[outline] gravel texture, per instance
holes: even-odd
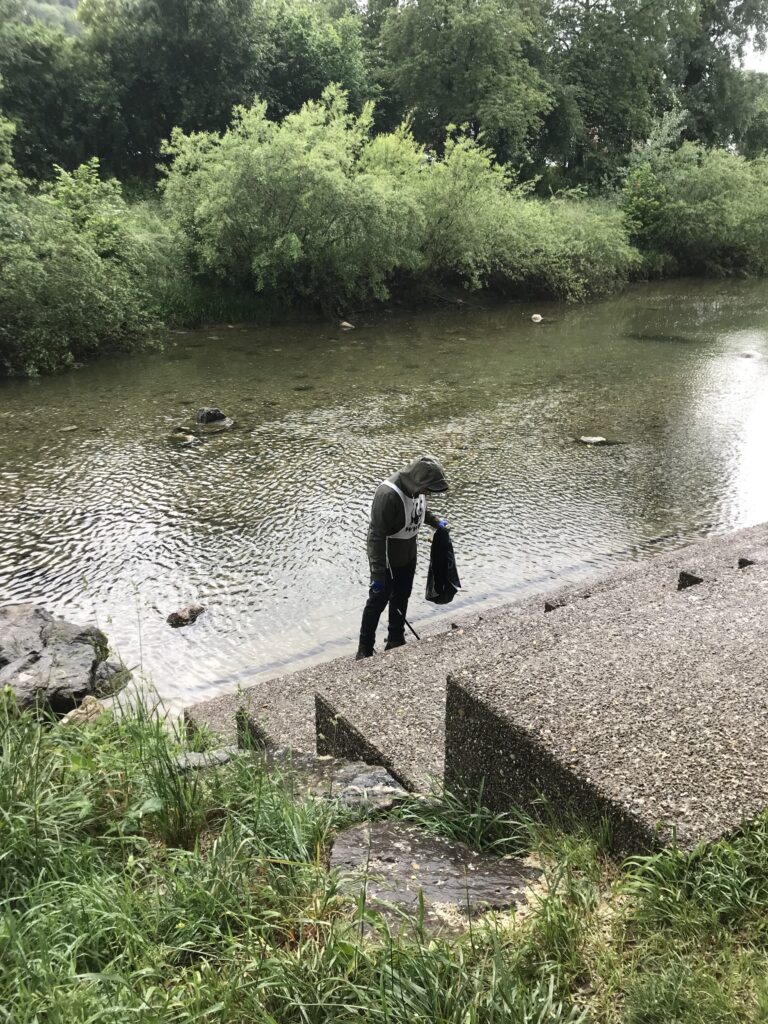
[[[661,600],[605,618],[589,618],[547,650],[530,652],[527,657],[500,649],[487,653],[482,660],[450,674],[446,720],[446,779],[448,787],[473,792],[483,783],[483,799],[497,809],[520,805],[532,807],[541,793],[559,807],[570,803],[581,816],[607,815],[613,824],[617,847],[651,849],[676,839],[683,849],[727,834],[768,806],[768,750],[764,741],[768,719],[768,682],[763,650],[768,637],[768,563],[759,564],[665,594]]]
[[[454,627],[360,662],[345,659],[326,663],[187,710],[188,720],[208,726],[231,743],[237,714],[262,743],[308,752],[318,752],[383,765],[407,788],[425,791],[443,776],[446,741],[446,679],[450,674],[453,708],[468,717],[457,718],[448,706],[449,786],[471,785],[479,776],[472,758],[484,749],[483,773],[499,769],[495,798],[504,805],[510,783],[498,764],[514,753],[513,733],[566,775],[561,791],[584,807],[583,788],[605,811],[613,800],[615,822],[627,820],[644,843],[657,840],[657,821],[677,822],[689,838],[710,832],[685,822],[686,805],[696,818],[694,790],[686,786],[653,799],[639,791],[626,802],[623,795],[635,775],[647,776],[643,741],[653,768],[660,759],[672,761],[704,735],[711,737],[697,756],[718,762],[739,708],[762,727],[759,642],[764,576],[768,562],[768,524],[701,542],[578,585],[568,586],[478,615],[455,616]],[[738,781],[748,778],[733,766],[716,775],[737,818],[760,802],[740,798]],[[477,731],[481,709],[491,723],[504,722],[504,743],[498,735],[484,746]],[[672,729],[678,753],[657,751],[651,736],[669,734]],[[655,723],[641,741],[631,730],[636,722]],[[542,738],[551,733],[560,737],[550,748]],[[511,791],[519,799],[521,773]],[[518,702],[531,716],[517,718]],[[704,772],[691,761],[688,775]]]

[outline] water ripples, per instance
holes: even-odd
[[[463,603],[495,601],[622,559],[638,558],[684,537],[768,518],[762,451],[768,420],[768,340],[762,328],[768,303],[765,285],[735,284],[647,288],[605,304],[569,310],[537,307],[559,322],[537,331],[525,306],[426,315],[361,326],[343,340],[326,325],[176,336],[170,353],[101,363],[61,378],[3,385],[0,542],[0,602],[34,601],[77,621],[98,621],[129,665],[140,665],[169,702],[186,702],[279,671],[297,660],[343,653],[354,643],[368,577],[364,537],[371,497],[378,481],[425,449],[442,457],[453,488],[433,504],[450,518],[464,585]],[[237,429],[184,450],[169,439],[175,425],[191,425],[196,406],[215,403],[237,419]],[[190,630],[171,630],[164,621],[169,612],[194,600],[208,609]],[[419,599],[429,554],[424,543],[412,610],[415,621],[458,612],[436,609]],[[573,441],[582,434],[601,434],[624,443],[594,450]]]

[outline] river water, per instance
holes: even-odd
[[[55,378],[6,382],[0,386],[0,603],[33,601],[74,621],[97,621],[125,661],[152,682],[166,702],[176,706],[256,682],[301,663],[353,652],[368,578],[364,539],[371,496],[379,480],[426,450],[442,459],[452,488],[433,505],[450,519],[464,591],[449,609],[436,609],[422,599],[428,552],[425,537],[411,610],[414,626],[514,596],[617,563],[645,557],[694,536],[768,520],[768,284],[761,282],[681,282],[635,287],[618,298],[584,306],[471,303],[440,312],[396,313],[357,320],[354,332],[323,323],[263,328],[232,326],[171,334],[165,352],[103,361]],[[169,439],[175,426],[192,424],[197,407],[216,404],[237,421],[236,429],[186,448]],[[168,613],[195,600],[208,609],[193,626],[173,631],[165,622]],[[591,449],[572,439],[597,434],[623,443]]]

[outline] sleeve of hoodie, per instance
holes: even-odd
[[[405,523],[405,514],[402,501],[397,493],[387,486],[380,486],[376,491],[373,502],[367,540],[367,550],[372,580],[384,580],[386,573],[386,537],[402,530]]]
[[[427,509],[426,511],[424,523],[429,526],[435,530],[439,527],[440,517],[436,514]]]

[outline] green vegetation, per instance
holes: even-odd
[[[500,287],[577,299],[607,290],[626,278],[636,261],[618,212],[598,203],[544,202],[529,197],[530,187],[516,187],[505,170],[494,162],[491,152],[466,137],[448,139],[442,160],[430,160],[406,129],[372,137],[370,107],[358,117],[348,111],[344,94],[331,87],[318,103],[310,103],[278,124],[267,119],[265,103],[239,111],[233,127],[223,135],[174,133],[167,151],[173,160],[162,190],[169,216],[186,243],[188,261],[199,275],[213,275],[227,283],[270,294],[289,302],[299,297],[317,301],[340,313],[348,304],[386,298],[392,281],[430,288],[456,283],[475,288],[491,282]]]
[[[83,727],[64,727],[17,711],[5,697],[0,717],[0,1020],[22,1024],[42,1021],[78,1024],[96,1020],[308,1024],[365,1020],[433,1024],[501,1021],[716,1024],[764,1019],[768,1006],[765,921],[768,908],[768,825],[759,820],[737,839],[687,856],[672,850],[618,866],[593,835],[463,806],[450,796],[430,805],[412,801],[398,815],[498,852],[533,851],[546,873],[524,913],[490,915],[459,940],[433,940],[417,926],[393,936],[363,898],[346,895],[325,863],[333,834],[352,822],[351,813],[332,803],[304,802],[294,794],[292,777],[268,775],[255,751],[202,774],[177,772],[172,761],[183,741],[141,706]]]
[[[64,0],[59,4],[0,0],[0,271],[0,375],[55,371],[103,351],[146,343],[162,324],[259,318],[295,307],[342,315],[389,297],[430,298],[447,290],[491,288],[505,295],[580,300],[611,292],[636,276],[682,273],[763,274],[768,264],[768,241],[763,230],[768,119],[766,76],[740,70],[746,44],[766,42],[768,0],[677,0],[660,8],[643,0],[557,0],[373,0],[363,9],[348,0]]]

